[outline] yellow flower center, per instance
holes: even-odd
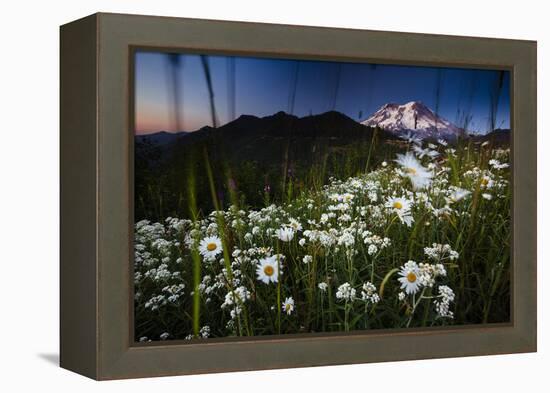
[[[410,283],[414,283],[417,279],[417,277],[415,273],[411,272],[409,272],[406,277],[407,279]]]
[[[272,276],[274,273],[274,268],[272,266],[268,265],[264,267],[264,273],[268,276]]]
[[[402,203],[398,201],[397,201],[393,203],[393,207],[396,209],[402,209],[403,207]]]
[[[216,243],[208,243],[206,248],[207,248],[208,251],[212,251],[216,250],[217,246]]]
[[[285,303],[285,311],[287,311],[287,312],[291,310],[291,305],[287,303],[286,305]]]
[[[412,168],[413,167],[409,167],[405,169],[405,172],[411,175],[415,176],[417,173],[416,169]]]
[[[485,186],[489,183],[489,180],[486,178],[482,178],[481,183],[484,187]]]

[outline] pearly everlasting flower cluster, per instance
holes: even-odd
[[[208,325],[204,325],[199,331],[199,334],[201,338],[207,338],[210,336],[211,330],[209,326]]]
[[[229,290],[225,296],[225,299],[220,308],[229,308],[231,318],[234,319],[241,314],[243,305],[246,301],[250,299],[250,292],[243,285],[232,290]]]
[[[434,301],[434,303],[438,316],[442,318],[448,318],[453,319],[454,315],[452,311],[450,311],[450,305],[455,299],[455,295],[453,291],[450,287],[444,285],[440,285],[438,289],[438,297]]]
[[[336,298],[343,301],[347,302],[351,302],[355,300],[356,296],[356,290],[352,287],[350,283],[346,282],[344,283],[338,287],[336,294]]]
[[[433,264],[421,263],[417,266],[419,266],[419,272],[420,274],[418,278],[420,285],[424,287],[432,287],[435,285],[435,281],[437,277],[444,277],[447,275],[446,270],[443,264]]]
[[[376,286],[369,282],[367,282],[363,284],[361,292],[361,298],[364,302],[374,304],[378,303],[380,301],[380,297],[379,296],[376,292]]]
[[[453,250],[449,244],[441,244],[433,243],[431,247],[425,247],[424,250],[425,255],[430,259],[436,261],[442,261],[447,259],[451,261],[457,260],[459,256],[459,253]]]
[[[377,235],[371,234],[373,233],[367,230],[362,233],[363,239],[364,244],[368,246],[367,251],[368,255],[372,256],[385,249],[391,245],[391,240],[387,237],[381,237]]]

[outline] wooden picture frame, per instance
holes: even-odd
[[[266,369],[528,352],[536,351],[537,323],[536,306],[536,139],[536,42],[528,41],[263,24],[99,13],[61,26],[61,293],[61,337],[60,362],[62,367],[97,380]],[[132,209],[133,156],[132,113],[129,105],[132,82],[130,55],[135,47],[197,51],[204,53],[250,55],[293,58],[358,61],[411,65],[432,65],[506,69],[511,71],[512,98],[511,105],[513,192],[512,231],[513,229],[511,323],[437,328],[364,331],[351,333],[272,336],[250,339],[217,339],[202,343],[162,342],[152,345],[138,345],[133,340],[131,279],[133,222]]]

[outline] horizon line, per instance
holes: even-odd
[[[204,129],[205,128],[211,128],[215,129],[220,128],[235,121],[244,116],[249,116],[261,119],[273,116],[280,113],[300,119],[316,116],[332,112],[338,113],[360,124],[368,119],[378,112],[381,109],[388,105],[393,105],[404,106],[413,103],[419,103],[423,105],[435,114],[440,118],[445,120],[470,135],[486,135],[491,132],[498,130],[511,130],[511,128],[504,128],[498,127],[492,130],[482,131],[471,130],[469,131],[457,125],[453,122],[439,115],[420,100],[414,100],[401,104],[393,102],[389,102],[383,105],[370,115],[361,120],[357,120],[340,111],[332,109],[324,112],[312,113],[301,117],[290,113],[284,110],[280,110],[268,115],[263,116],[243,113],[231,120],[223,124],[214,127],[208,124],[194,130],[169,130],[165,129],[143,130],[134,129],[134,135],[137,136],[152,135],[160,133],[178,134],[181,133],[193,133]]]

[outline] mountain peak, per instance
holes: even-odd
[[[261,118],[264,119],[269,119],[288,120],[295,120],[299,118],[294,115],[290,114],[284,111],[279,111],[273,114]]]
[[[430,110],[429,108],[420,101],[411,101],[401,106],[403,106],[408,109],[415,110],[422,110],[427,109],[425,110]]]
[[[411,132],[422,138],[434,137],[438,138],[453,139],[462,134],[463,130],[450,122],[434,113],[432,110],[420,101],[411,101],[404,104],[389,103],[384,105],[371,116],[361,123],[367,126],[374,127],[379,127],[397,135]]]

